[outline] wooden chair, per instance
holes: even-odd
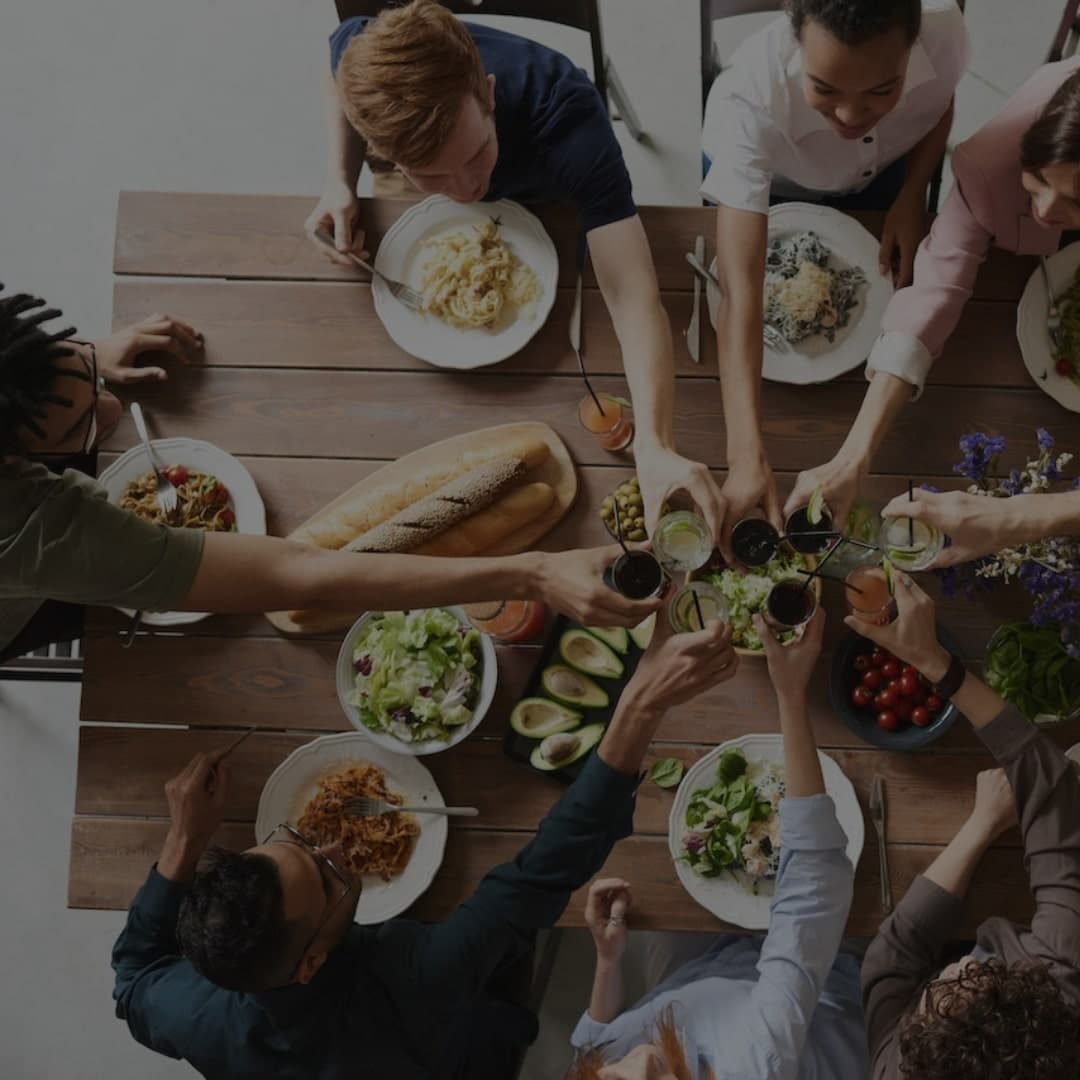
[[[1046,63],[1056,62],[1075,55],[1080,37],[1080,0],[1067,0],[1060,22],[1046,57]]]
[[[518,17],[559,24],[583,31],[589,35],[593,68],[593,81],[610,112],[612,103],[617,111],[616,119],[621,119],[634,139],[640,142],[644,133],[615,67],[604,51],[601,30],[598,0],[440,0],[442,4],[457,15],[486,15]],[[355,16],[374,17],[386,8],[399,5],[405,0],[334,0],[340,20]]]

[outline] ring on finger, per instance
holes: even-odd
[[[626,921],[624,916],[614,915],[609,915],[607,922],[609,926],[624,926]]]

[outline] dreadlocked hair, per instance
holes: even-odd
[[[46,414],[48,405],[72,406],[74,401],[56,392],[55,384],[59,376],[66,375],[90,381],[90,372],[60,367],[58,361],[76,353],[64,343],[74,335],[76,329],[69,327],[50,333],[42,325],[61,316],[59,309],[45,307],[45,300],[23,293],[17,293],[6,297],[0,296],[0,454],[18,454],[21,450],[18,429],[23,426],[41,439],[47,436],[39,422]],[[0,282],[0,293],[5,288]]]

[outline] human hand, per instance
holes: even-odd
[[[879,252],[879,268],[883,275],[891,273],[896,288],[901,288],[911,283],[913,276],[913,264],[916,252],[926,232],[926,213],[923,193],[902,191],[886,215]]]
[[[1030,496],[1015,496],[1008,498],[995,498],[958,491],[936,493],[917,489],[914,500],[909,501],[906,494],[899,495],[890,501],[882,511],[883,518],[913,517],[937,528],[951,539],[952,543],[942,550],[930,566],[936,569],[950,567],[995,553],[1027,538],[1023,535],[1024,509],[1030,507]]]
[[[608,627],[633,627],[659,609],[663,601],[660,597],[643,600],[628,599],[606,584],[603,577],[605,570],[622,554],[618,544],[598,548],[538,554],[539,562],[538,584],[535,591],[549,606],[585,625]]]
[[[972,822],[980,826],[990,841],[996,840],[1000,835],[1018,823],[1016,803],[1013,790],[1003,768],[980,771],[977,776],[975,803],[970,815]]]
[[[819,606],[813,617],[803,628],[801,635],[786,645],[780,643],[760,613],[753,616],[752,623],[762,642],[767,661],[770,680],[778,697],[804,700],[807,688],[820,654],[824,628],[826,620],[824,610]]]
[[[826,505],[832,518],[834,529],[842,532],[853,504],[859,493],[860,486],[868,472],[867,463],[861,460],[843,458],[838,455],[828,462],[800,473],[793,490],[786,502],[783,511],[785,519],[796,510],[809,504],[811,497],[818,488],[822,489]]]
[[[366,260],[369,254],[364,248],[365,233],[363,229],[355,229],[359,213],[359,204],[355,191],[343,182],[333,182],[328,184],[324,193],[304,224],[304,231],[311,241],[329,258],[336,263],[347,266],[353,265],[350,254]],[[335,245],[332,249],[316,237],[318,230],[324,230],[332,236]]]
[[[773,474],[770,466],[763,456],[758,455],[745,462],[733,462],[730,466],[727,478],[721,490],[721,497],[726,501],[723,531],[718,538],[718,546],[725,562],[731,565],[738,565],[731,547],[731,532],[735,525],[744,518],[750,516],[759,508],[763,510],[766,517],[779,532],[783,532],[783,522]]]
[[[598,959],[613,963],[620,961],[625,948],[627,933],[626,918],[630,910],[632,901],[629,882],[618,878],[607,878],[594,881],[589,888],[586,902],[585,921],[592,935]]]
[[[665,711],[669,708],[687,702],[705,691],[730,679],[735,675],[738,667],[738,657],[731,644],[731,627],[720,621],[709,622],[703,630],[687,633],[674,633],[664,612],[657,616],[653,637],[622,697],[639,706]]]
[[[220,763],[229,751],[228,747],[215,752],[197,754],[179,774],[167,781],[164,788],[170,817],[170,826],[158,865],[159,874],[171,880],[182,881],[191,877],[201,854],[222,822],[231,779],[228,767]]]
[[[715,537],[720,536],[725,518],[725,501],[715,480],[704,464],[692,461],[669,449],[656,448],[635,453],[636,467],[643,504],[646,530],[651,535],[660,516],[660,509],[670,496],[678,492],[684,492],[692,499]]]
[[[951,661],[950,653],[937,641],[934,601],[907,573],[893,569],[893,578],[896,584],[895,596],[898,612],[897,620],[882,626],[872,625],[849,614],[844,620],[847,626],[890,652],[905,662],[914,666],[933,682],[938,682],[945,674]]]
[[[136,359],[145,352],[167,352],[186,365],[202,357],[204,346],[203,335],[186,322],[169,315],[154,314],[105,338],[95,342],[99,375],[109,382],[122,385],[166,380],[168,376],[164,368],[156,366],[136,366]]]

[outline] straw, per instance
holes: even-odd
[[[691,593],[695,610],[699,621],[700,627],[703,631],[705,628],[705,624],[699,601],[697,592],[691,585]]]
[[[909,546],[914,547],[913,518],[909,516],[908,518],[909,538]],[[909,479],[908,484],[908,497],[909,503],[913,501],[913,481]]]
[[[625,554],[629,556],[630,552],[625,543],[621,530],[619,507],[616,505],[614,514],[615,532],[617,541]]]
[[[601,415],[606,417],[606,413],[601,403],[600,399],[593,388],[586,373],[582,356],[580,351],[576,351],[576,355],[582,378],[587,389]]]
[[[777,544],[792,537],[802,538],[803,537],[817,537],[842,538],[842,534],[834,530],[822,530],[818,531],[809,531],[783,534],[778,537]]]
[[[811,582],[814,578],[824,578],[824,576],[816,570],[812,570],[804,568],[796,568],[797,572],[806,576],[806,580],[801,591],[805,591],[809,586]],[[860,594],[865,591],[844,581],[846,587]]]

